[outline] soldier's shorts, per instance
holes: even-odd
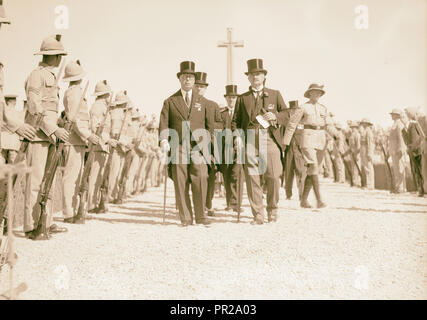
[[[307,170],[307,175],[318,175],[319,173],[319,167],[322,163],[325,155],[325,149],[321,150],[316,149],[312,148],[308,148],[302,147],[301,149],[305,163],[308,169]]]

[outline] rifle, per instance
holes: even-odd
[[[12,194],[15,198],[10,202],[6,202],[4,206],[0,206],[0,224],[3,217],[6,219],[4,215],[9,206],[12,206],[12,212],[14,212],[15,205],[17,195],[21,193],[21,185],[24,175],[17,174],[13,176],[12,181]],[[40,113],[35,117],[31,117],[31,115],[27,110],[25,118],[26,119],[26,123],[32,126],[38,131],[42,123],[44,117],[44,113]],[[24,138],[21,144],[16,158],[13,164],[18,164],[24,161],[28,148],[30,141]],[[55,86],[57,86],[65,67],[65,59],[63,59],[55,81]],[[5,199],[5,195],[2,195],[1,199]],[[3,191],[6,192],[6,190]],[[7,223],[4,224],[7,225]]]
[[[98,209],[97,208],[96,213],[105,213],[106,211],[106,207],[108,192],[109,176],[110,174],[111,164],[114,152],[116,151],[116,148],[112,148],[112,149],[108,157],[107,163],[104,172],[102,182],[100,189],[101,193],[100,202]],[[124,125],[126,121],[127,109],[126,110],[125,108],[123,121],[121,127],[119,134],[115,135],[114,138],[115,140],[119,140],[123,131]]]
[[[46,240],[50,238],[49,232],[47,228],[47,215],[46,208],[49,196],[56,172],[59,164],[63,156],[63,150],[66,142],[60,141],[56,150],[53,155],[49,160],[49,164],[43,178],[41,185],[41,194],[39,203],[41,208],[40,214],[37,225],[33,235],[32,234],[31,239],[35,240],[36,239],[41,239]],[[64,128],[67,132],[72,132],[75,122],[76,117],[80,108],[80,106],[84,99],[86,95],[89,85],[89,81],[88,81],[78,104],[74,111],[73,109],[70,116],[66,122]]]
[[[384,160],[388,170],[390,177],[391,184],[390,191],[390,192],[394,193],[395,191],[395,181],[390,165],[388,161],[389,157],[389,156],[386,151],[382,142],[379,138],[378,140],[378,144],[379,144],[381,149],[384,156]]]
[[[94,145],[90,143],[89,147],[88,156],[86,163],[84,167],[82,178],[79,189],[79,198],[80,200],[77,214],[74,220],[82,219],[82,223],[84,223],[87,211],[88,189],[90,171],[95,157]],[[107,111],[100,125],[96,131],[96,135],[100,137],[102,135],[111,106],[113,94],[112,92],[108,104]]]

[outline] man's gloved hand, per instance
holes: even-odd
[[[21,136],[30,141],[33,140],[36,134],[36,132],[35,128],[28,124],[24,123],[21,127],[17,129],[16,133]]]

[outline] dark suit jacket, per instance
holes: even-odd
[[[183,140],[183,126],[188,126],[185,121],[189,122],[189,127],[191,134],[198,129],[205,129],[209,131],[209,134],[212,134],[213,128],[212,117],[207,109],[208,100],[207,100],[200,96],[199,97],[193,89],[191,105],[189,109],[187,106],[181,93],[181,89],[164,101],[164,102],[160,117],[159,130],[159,137],[161,142],[164,139],[170,140],[169,137],[169,131],[173,128],[178,134],[180,146]]]
[[[263,112],[256,109],[254,93],[250,89],[248,92],[244,93],[238,97],[232,122],[232,130],[241,129],[246,133],[248,129],[253,129],[261,127],[255,117],[263,113]],[[271,112],[275,113],[277,118],[278,128],[270,126],[269,129],[272,134],[277,145],[284,151],[285,147],[282,142],[282,136],[280,126],[286,126],[289,119],[289,116],[285,110],[287,107],[279,91],[266,88],[264,88],[264,94],[260,103],[266,112]]]

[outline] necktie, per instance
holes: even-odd
[[[190,101],[188,92],[186,92],[185,101],[187,105],[188,108],[190,105]]]

